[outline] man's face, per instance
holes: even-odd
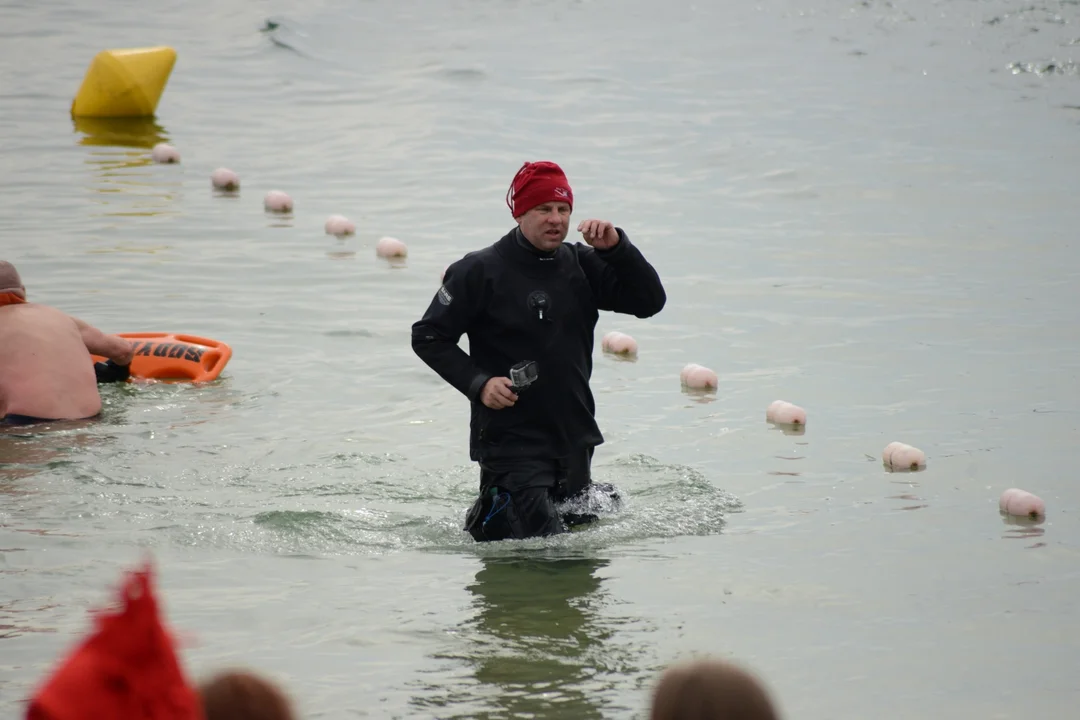
[[[531,209],[523,215],[516,219],[524,235],[534,247],[542,251],[550,252],[558,248],[567,237],[571,212],[571,206],[565,202],[548,202],[537,206]]]

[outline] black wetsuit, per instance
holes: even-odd
[[[51,419],[17,414],[6,414],[0,418],[0,425],[17,426],[22,427],[55,421]]]
[[[618,245],[604,252],[581,243],[565,243],[550,253],[539,252],[516,228],[491,246],[471,253],[451,265],[423,317],[412,326],[412,347],[419,357],[471,401],[470,457],[481,466],[481,496],[470,512],[466,527],[478,540],[553,534],[565,530],[553,503],[587,486],[593,448],[604,441],[595,419],[595,403],[589,386],[598,310],[607,310],[647,319],[665,306],[667,296],[657,273],[620,228]],[[483,386],[491,377],[508,377],[512,365],[534,360],[539,374],[533,383],[521,392],[515,406],[492,411],[479,400]],[[501,529],[476,527],[488,516],[505,515],[510,526]],[[469,354],[457,345],[464,333],[469,338]],[[510,496],[509,512],[503,512],[504,493]]]

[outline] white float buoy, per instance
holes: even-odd
[[[926,466],[926,455],[920,450],[908,444],[897,442],[891,442],[884,449],[882,455],[883,463],[892,470],[916,470]]]
[[[264,206],[266,210],[273,212],[290,212],[293,208],[293,201],[287,193],[277,190],[272,190],[267,193],[264,199]]]
[[[325,223],[325,233],[337,236],[350,235],[355,234],[355,224],[344,216],[335,214],[330,216]]]
[[[614,354],[625,355],[635,355],[638,351],[638,345],[635,339],[628,335],[617,331],[612,331],[603,336],[601,345],[603,351]]]
[[[776,400],[769,405],[766,410],[766,421],[772,423],[779,425],[805,425],[806,421],[806,413],[804,409],[798,406],[788,402],[780,400]]]
[[[406,257],[408,252],[406,244],[397,238],[385,236],[379,239],[376,244],[376,253],[381,257]]]
[[[180,154],[176,148],[166,143],[159,143],[154,145],[151,151],[151,157],[154,162],[167,164],[180,162]]]
[[[680,378],[683,384],[691,389],[716,389],[718,386],[718,379],[716,373],[710,369],[695,363],[690,363],[684,367],[680,374]]]
[[[1045,504],[1043,500],[1030,492],[1015,488],[1010,488],[1003,492],[999,500],[999,508],[1000,512],[1007,515],[1037,519],[1045,516]]]
[[[237,173],[227,168],[221,167],[214,170],[211,174],[211,181],[214,188],[221,190],[233,191],[239,189],[240,181]]]

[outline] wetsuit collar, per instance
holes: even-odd
[[[515,240],[518,245],[523,248],[531,254],[538,258],[545,259],[550,259],[555,257],[558,249],[550,251],[542,251],[535,247],[524,235],[519,226],[513,231]]]
[[[527,274],[534,277],[546,277],[557,270],[562,264],[560,260],[562,246],[551,252],[543,252],[536,249],[521,233],[519,228],[514,228],[499,240],[495,245],[496,250],[506,261],[515,265]]]

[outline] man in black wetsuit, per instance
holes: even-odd
[[[592,450],[604,440],[595,420],[595,405],[589,384],[598,311],[605,310],[647,318],[659,313],[667,297],[657,273],[621,229],[601,220],[584,220],[577,226],[586,243],[566,243],[574,194],[561,168],[552,162],[525,163],[513,179],[506,201],[518,225],[490,247],[469,253],[449,266],[424,316],[412,326],[412,347],[419,357],[471,401],[470,456],[481,468],[480,495],[467,515],[465,528],[478,541],[551,535],[568,530],[555,505],[589,491]],[[457,345],[463,333],[469,337],[469,354]]]

